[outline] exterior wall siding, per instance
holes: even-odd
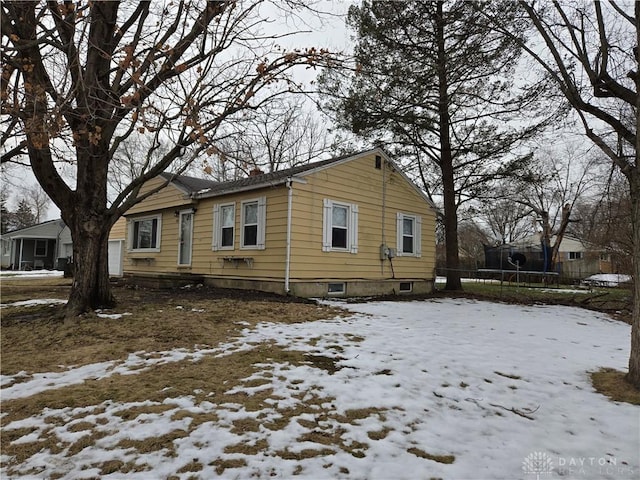
[[[179,218],[175,216],[175,211],[181,208],[164,209],[158,212],[162,217],[162,229],[160,243],[160,252],[134,252],[130,250],[128,242],[123,269],[128,273],[174,273],[179,272],[200,275],[210,275],[224,277],[242,277],[268,279],[284,278],[286,243],[287,195],[285,187],[272,188],[215,198],[202,199],[196,206],[196,211],[194,215],[192,257],[191,266],[178,266]],[[265,249],[241,248],[241,201],[257,199],[262,196],[266,197]],[[213,251],[212,247],[213,235],[213,205],[221,203],[235,203],[234,249]],[[127,215],[130,221],[137,217]],[[136,216],[147,216],[150,212]],[[184,205],[186,209],[191,205]]]
[[[120,217],[112,227],[109,237],[110,240],[121,240],[126,238],[126,232],[127,222],[125,217]]]
[[[176,207],[191,203],[190,199],[186,198],[185,193],[180,190],[171,184],[139,203],[133,206],[126,214],[128,216],[142,214],[146,212],[155,211]],[[146,183],[140,190],[140,195],[144,194],[166,182],[163,178],[157,177]]]
[[[435,259],[435,213],[420,194],[397,173],[386,166],[384,172],[385,184],[383,189],[383,171],[375,168],[375,154],[368,157],[341,164],[306,177],[307,184],[294,184],[294,208],[292,234],[292,263],[291,274],[292,280],[359,279],[390,279],[394,276],[400,278],[430,279],[434,277]],[[358,254],[322,251],[322,232],[323,224],[322,203],[324,198],[358,205]],[[396,216],[397,212],[420,215],[422,219],[421,239],[422,257],[397,257],[392,260],[380,261],[380,248],[383,243],[392,248],[397,249]],[[383,210],[382,202],[383,196],[385,205]],[[384,228],[381,220],[384,215]]]

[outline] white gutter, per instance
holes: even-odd
[[[292,212],[292,205],[293,193],[292,182],[291,178],[287,178],[286,185],[288,189],[287,219],[286,256],[285,269],[285,291],[287,294],[290,293],[290,272],[291,250],[291,234]]]

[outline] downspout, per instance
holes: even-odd
[[[381,169],[382,177],[382,197],[381,220],[381,228],[382,244],[381,248],[388,248],[386,237],[385,225],[386,217],[386,172],[387,164],[381,156],[376,156],[376,162],[380,158]],[[381,274],[384,278],[385,264],[385,258],[384,260],[380,254],[381,260]],[[393,264],[391,263],[391,267],[393,271]],[[390,262],[392,260],[389,258]]]
[[[285,270],[285,293],[288,294],[290,293],[290,272],[291,250],[291,235],[292,213],[292,204],[293,194],[292,181],[289,177],[286,182],[286,186],[288,190],[287,219],[286,253]]]

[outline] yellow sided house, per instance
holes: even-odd
[[[421,190],[407,178],[382,149],[376,149],[270,173],[255,172],[248,178],[220,183],[188,177],[163,174],[146,184],[143,193],[168,182],[167,186],[126,212],[126,249],[123,265],[125,277],[134,282],[162,286],[199,282],[218,287],[254,289],[304,297],[341,296],[362,296],[398,293],[424,293],[432,291],[435,275],[435,208]]]

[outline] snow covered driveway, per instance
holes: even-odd
[[[247,410],[242,404],[218,403],[213,393],[210,401],[196,402],[192,396],[164,399],[168,409],[127,419],[116,413],[131,406],[109,402],[82,409],[44,409],[40,415],[3,426],[3,432],[28,428],[28,434],[14,442],[25,442],[52,429],[46,418],[66,419],[66,425],[54,427],[60,440],[84,434],[72,426],[78,422],[91,423],[102,433],[92,446],[76,452],[42,450],[21,463],[19,478],[41,478],[55,474],[60,478],[122,478],[122,473],[107,473],[94,465],[115,460],[133,465],[126,479],[179,478],[430,479],[532,479],[542,478],[613,479],[639,478],[640,466],[640,407],[612,402],[593,391],[587,372],[606,366],[626,371],[631,327],[594,312],[569,307],[531,307],[447,299],[406,303],[382,302],[347,305],[355,314],[349,318],[285,325],[266,320],[234,342],[192,355],[228,355],[271,342],[289,349],[335,359],[337,370],[318,368],[312,364],[275,363],[266,358],[255,374],[229,390],[253,394],[265,388],[273,389],[272,400],[261,410]],[[178,429],[189,433],[176,439],[171,457],[160,451],[144,453],[119,446],[124,439],[138,440],[170,433]],[[282,418],[283,410],[293,411],[305,402],[313,404],[275,430],[261,425]],[[190,426],[190,417],[179,413],[215,413],[217,420]],[[230,428],[237,419],[259,420],[260,427],[241,432]],[[184,361],[185,353],[163,352],[152,361]],[[257,447],[251,455],[228,448],[240,443]],[[54,385],[37,385],[37,378],[31,381],[34,392]],[[346,420],[353,411],[361,412],[358,418]],[[139,357],[131,367],[141,372]],[[7,478],[4,457],[1,477]],[[108,373],[100,366],[100,379]],[[330,435],[335,441],[323,443]]]

